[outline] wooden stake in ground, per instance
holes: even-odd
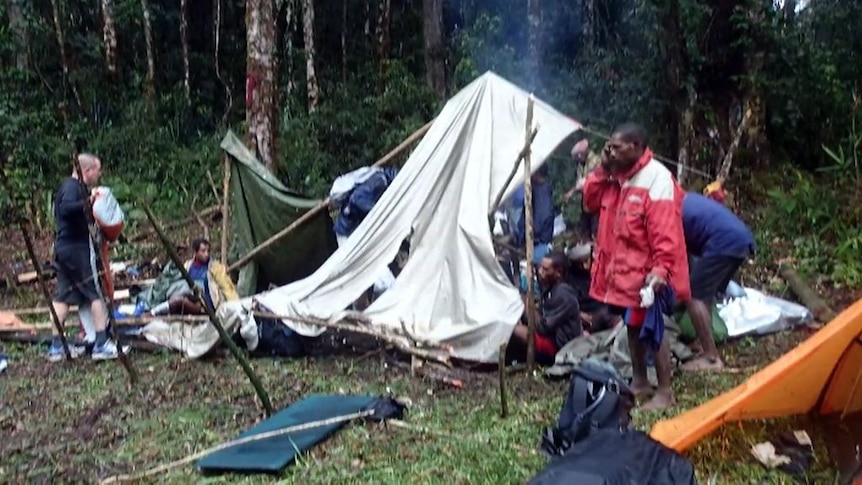
[[[231,265],[227,268],[228,272],[241,268],[250,262],[258,254],[269,247],[276,242],[288,235],[326,209],[329,205],[330,199],[326,198],[316,206],[310,209],[286,228],[267,239]],[[425,134],[432,125],[433,121],[420,128],[383,157],[373,164],[374,168],[388,164],[393,159]]]
[[[533,120],[534,98],[530,93],[527,106],[524,163],[525,217],[525,237],[527,269],[526,308],[528,322],[527,345],[527,365],[531,372],[535,366],[535,341],[536,323],[534,289],[534,278],[535,270],[533,262],[534,254],[534,237],[531,176],[532,178],[531,155],[531,137]]]
[[[92,208],[84,180],[82,168],[78,159],[79,150],[76,145],[73,157],[73,167],[78,177],[79,186],[84,189],[81,195],[91,243],[92,250],[95,252],[96,272],[101,275],[109,275],[104,266],[100,252],[98,229],[93,215]],[[115,322],[113,308],[113,293],[102,290],[102,300],[107,317],[108,327],[112,329],[112,335],[116,343],[118,358],[128,374],[130,382],[134,386],[138,381],[138,374],[123,350],[120,333],[115,331]]]
[[[224,162],[223,189],[222,198],[222,222],[221,245],[220,249],[221,253],[220,258],[223,265],[227,266],[229,237],[228,239],[229,229],[229,194],[231,171],[231,165],[230,156],[225,153]]]
[[[204,307],[210,322],[216,329],[222,341],[226,345],[237,360],[248,377],[264,408],[267,416],[272,415],[274,411],[268,395],[258,377],[253,370],[249,361],[242,353],[233,340],[227,333],[215,315],[214,309],[209,306],[202,294],[200,287],[196,285],[186,269],[174,246],[163,232],[160,225],[153,215],[148,205],[144,203],[143,208],[151,224],[156,231],[169,256],[181,273],[183,277],[195,294],[199,301],[204,302]]]
[[[498,364],[499,384],[501,408],[501,418],[506,418],[508,415],[508,410],[507,395],[505,378],[506,370],[505,372],[506,364],[507,343],[505,341],[499,348]]]

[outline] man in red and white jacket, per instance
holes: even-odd
[[[638,336],[646,313],[642,307],[641,289],[650,285],[656,289],[669,285],[678,301],[687,301],[690,297],[687,256],[681,215],[684,192],[668,169],[652,157],[645,129],[633,123],[619,126],[603,149],[601,164],[587,176],[583,188],[584,207],[591,213],[598,213],[599,219],[591,278],[590,296],[613,307],[620,313],[630,310],[628,337],[633,369],[632,389],[639,398],[652,392],[647,379],[646,348]],[[670,383],[671,369],[669,346],[665,339],[655,359],[659,387],[652,399],[642,407],[645,411],[673,405],[674,399]]]

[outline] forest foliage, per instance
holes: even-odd
[[[207,172],[219,183],[221,153],[217,145],[228,128],[244,135],[250,59],[246,48],[252,12],[271,8],[275,36],[262,40],[275,58],[276,174],[295,190],[319,198],[336,175],[372,162],[433,117],[447,97],[488,69],[526,88],[601,134],[623,121],[636,120],[650,128],[655,150],[694,169],[684,179],[693,190],[716,176],[738,131],[742,142],[732,156],[731,187],[738,199],[769,207],[769,213],[756,215],[757,231],[767,255],[773,238],[796,240],[795,253],[810,269],[848,284],[862,284],[862,271],[856,257],[862,247],[860,145],[861,141],[862,4],[851,0],[766,1],[694,0],[344,0],[324,2],[309,0],[9,0],[0,7],[0,143],[8,157],[3,168],[12,186],[0,200],[5,224],[26,205],[39,225],[48,225],[51,195],[60,178],[71,171],[70,155],[76,140],[104,159],[106,181],[128,202],[149,198],[158,213],[174,214],[215,201]],[[551,167],[561,184],[571,180],[564,156],[557,156]]]

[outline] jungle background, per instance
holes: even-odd
[[[862,3],[850,0],[767,1],[759,0],[329,0],[5,0],[0,8],[0,147],[7,156],[2,170],[11,183],[0,189],[0,227],[4,227],[3,271],[27,257],[13,221],[24,211],[46,251],[51,239],[51,196],[69,170],[75,143],[103,158],[105,182],[125,205],[131,227],[146,220],[136,202],[147,199],[160,219],[178,218],[217,201],[207,171],[219,184],[222,155],[218,145],[227,128],[241,134],[276,175],[297,192],[322,198],[337,175],[371,163],[432,118],[449,96],[487,70],[494,71],[587,125],[594,147],[618,122],[637,121],[649,128],[654,150],[680,163],[679,179],[694,191],[726,172],[731,206],[752,225],[760,250],[748,283],[777,288],[777,263],[792,262],[839,311],[857,298],[862,284],[862,169],[859,164],[862,123]],[[123,423],[119,432],[100,431],[100,446],[115,449],[112,457],[79,456],[66,463],[47,458],[44,446],[59,420],[25,426],[26,418],[0,415],[3,429],[26,431],[28,438],[16,441],[12,476],[43,477],[59,474],[91,478],[100,471],[177,455],[203,440],[216,441],[253,417],[237,418],[252,398],[238,375],[224,376],[214,363],[190,376],[179,363],[147,356],[140,365],[170,365],[174,370],[154,378],[154,387],[172,387],[177,378],[196,381],[184,399],[147,401],[152,414],[136,425]],[[522,478],[537,470],[538,457],[523,449],[520,433],[533,432],[536,419],[553,420],[560,399],[535,403],[530,392],[559,396],[528,379],[517,385],[528,421],[513,421],[467,443],[454,459],[448,445],[432,444],[424,458],[363,472],[371,457],[355,458],[345,441],[324,452],[347,461],[326,465],[326,474],[306,467],[297,472],[303,482],[351,476],[382,480],[410,472],[447,479],[443,470],[461,462],[456,481],[509,481],[508,469]],[[322,360],[288,371],[274,362],[262,371],[282,403],[310,389],[355,389],[362,384],[409,389],[373,371],[357,371],[364,378],[326,380],[313,372],[329,367]],[[488,397],[481,393],[458,404],[455,393],[426,410],[434,425],[467,415],[485,430],[495,411],[477,410]],[[94,392],[107,382],[106,370],[81,383],[71,372],[33,368],[6,387],[25,401],[36,393],[26,383],[49,376]],[[765,346],[743,343],[727,357],[732,364],[773,359],[793,344],[769,340]],[[98,393],[69,408],[71,396],[60,392],[43,404],[68,419],[107,406]],[[694,405],[707,393],[740,381],[744,374],[687,382],[691,394],[679,406]],[[550,161],[559,197],[573,180],[567,145]],[[226,395],[201,383],[233,378],[237,395],[231,404],[212,404]],[[488,463],[476,463],[490,442],[498,443],[500,455]],[[179,435],[165,430],[190,422],[210,423]],[[67,452],[88,443],[72,426]],[[697,452],[696,463],[710,462],[719,452],[707,447]],[[140,409],[133,395],[115,414]],[[151,439],[172,441],[176,448],[148,446]],[[350,431],[353,440],[368,434],[359,427]],[[720,452],[726,458],[728,437],[722,436]],[[122,388],[119,368],[114,370],[117,390]],[[739,473],[728,458],[725,473]],[[302,385],[282,382],[286,374]],[[135,436],[118,445],[119,436]],[[735,436],[741,444],[754,438]]]

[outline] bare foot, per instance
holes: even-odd
[[[657,392],[651,399],[639,408],[641,411],[648,412],[659,410],[675,405],[675,400],[672,393],[661,392]]]
[[[653,390],[651,385],[647,382],[638,382],[633,380],[629,387],[631,390],[635,398],[638,399],[652,394]]]
[[[689,372],[712,371],[718,371],[724,369],[724,364],[720,358],[712,358],[699,356],[681,365],[680,368],[682,371]]]

